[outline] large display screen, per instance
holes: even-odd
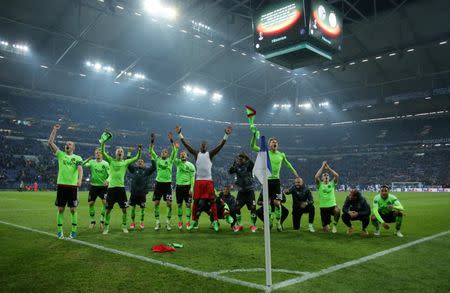
[[[319,40],[335,49],[340,50],[341,48],[343,32],[343,20],[341,13],[331,5],[323,0],[311,0],[311,14],[309,28],[309,35],[314,38]]]
[[[305,20],[303,1],[299,0],[281,1],[266,1],[263,6],[255,12],[253,19],[254,33],[254,43],[256,52],[263,54],[283,48],[300,40],[303,36],[307,34]]]

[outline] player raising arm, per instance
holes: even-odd
[[[287,159],[285,153],[278,151],[279,144],[276,138],[273,137],[268,140],[269,148],[269,158],[271,165],[272,169],[272,173],[268,180],[268,187],[269,199],[271,207],[274,212],[277,224],[277,230],[281,232],[283,228],[282,229],[281,219],[282,215],[281,202],[283,196],[282,194],[280,180],[280,173],[282,165],[284,165],[293,173],[295,177],[299,177],[298,173]],[[254,133],[251,142],[251,147],[253,151],[258,152],[261,150],[256,144],[256,133]],[[272,215],[270,215],[270,220],[272,224]]]
[[[106,141],[110,139],[112,135],[107,139],[104,139],[102,134],[101,145],[101,149],[103,156],[110,166],[110,170],[106,202],[106,206],[105,227],[102,233],[105,235],[109,233],[110,215],[115,203],[117,203],[122,210],[122,230],[124,233],[128,233],[127,224],[127,206],[128,206],[125,188],[125,177],[126,171],[129,165],[134,163],[141,157],[142,149],[142,145],[138,144],[138,152],[135,157],[129,159],[125,159],[124,151],[122,147],[117,148],[115,152],[115,158],[112,158],[106,151]]]
[[[100,149],[96,147],[95,152],[95,161],[90,156],[87,160],[83,161],[83,167],[89,168],[90,172],[90,185],[88,199],[89,213],[91,220],[90,226],[91,230],[96,225],[95,216],[95,202],[97,197],[101,199],[103,205],[102,207],[100,219],[100,227],[102,230],[104,226],[104,222],[106,211],[106,200],[105,196],[107,192],[107,186],[105,186],[105,182],[109,175],[109,163],[103,160],[103,156]]]
[[[172,171],[173,163],[177,155],[177,149],[174,144],[172,132],[167,135],[172,145],[172,150],[170,156],[167,149],[163,149],[159,157],[154,150],[155,134],[152,133],[150,137],[151,143],[149,150],[152,160],[155,160],[157,169],[157,173],[156,182],[155,188],[153,196],[153,200],[155,209],[155,216],[156,222],[155,229],[157,232],[160,228],[159,208],[161,197],[166,202],[167,206],[167,210],[166,229],[171,230],[170,220],[172,213]]]
[[[64,239],[63,230],[64,212],[66,204],[70,208],[72,227],[69,238],[76,238],[77,234],[77,224],[78,220],[77,213],[78,200],[77,193],[78,189],[81,185],[83,176],[82,159],[80,156],[74,154],[75,146],[74,142],[68,140],[66,143],[63,151],[60,150],[55,143],[55,139],[57,132],[60,128],[60,124],[56,124],[53,128],[48,140],[48,144],[52,152],[56,157],[58,161],[57,192],[55,204],[58,210],[57,215],[57,235],[59,239]]]
[[[222,140],[215,148],[208,152],[208,146],[206,142],[202,142],[199,150],[195,150],[185,139],[181,131],[181,126],[176,126],[175,130],[178,134],[184,146],[196,159],[196,167],[197,171],[194,189],[194,200],[192,213],[193,225],[188,229],[198,228],[198,221],[197,214],[198,204],[200,199],[209,200],[211,204],[211,212],[213,216],[213,228],[218,233],[219,229],[216,201],[215,200],[215,196],[214,183],[212,177],[212,160],[219,152],[223,147],[232,131],[232,127],[227,127],[225,130],[225,134]]]
[[[178,229],[181,230],[183,226],[182,218],[183,216],[183,211],[182,206],[184,200],[186,207],[186,227],[189,231],[190,227],[191,209],[192,196],[194,187],[196,170],[193,164],[187,160],[188,156],[187,152],[181,151],[179,159],[175,159],[176,171],[176,199],[178,207]],[[179,147],[178,143],[174,144],[177,148]]]
[[[321,168],[317,172],[315,176],[315,181],[318,189],[319,195],[319,203],[322,225],[324,231],[329,233],[330,229],[331,217],[334,216],[334,221],[332,229],[332,233],[337,233],[337,226],[340,216],[340,209],[337,207],[336,202],[335,189],[339,179],[339,174],[329,167],[326,161],[323,161]],[[330,175],[325,171],[329,171],[334,177],[333,180],[329,181]]]

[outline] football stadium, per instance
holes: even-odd
[[[1,292],[450,292],[450,0],[13,0],[0,2],[0,272]]]

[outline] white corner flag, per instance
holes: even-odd
[[[269,219],[269,211],[270,207],[268,193],[268,177],[271,176],[271,167],[266,141],[265,136],[261,136],[260,141],[260,150],[258,153],[253,170],[253,174],[260,182],[263,186],[263,200],[264,222],[264,230],[265,252],[266,287],[267,286],[266,291],[270,292],[272,284],[271,256],[270,226]]]

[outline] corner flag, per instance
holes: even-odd
[[[268,177],[271,176],[271,166],[265,136],[261,136],[260,143],[260,149],[257,156],[253,170],[253,175],[259,180],[263,187],[263,201],[264,231],[265,253],[265,261],[266,283],[266,291],[270,293],[272,286],[272,277],[271,254],[270,227],[269,216],[271,207],[269,203],[268,181]]]

